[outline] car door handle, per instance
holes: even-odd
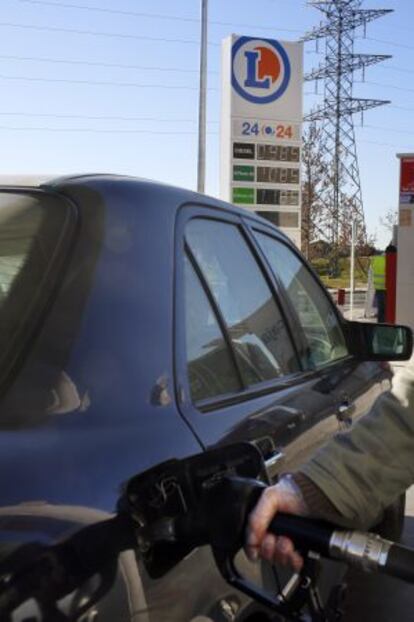
[[[270,457],[264,458],[264,464],[266,469],[270,469],[274,467],[278,463],[282,462],[285,457],[285,455],[282,451],[276,450],[269,456]]]
[[[265,418],[269,423],[273,423],[275,419],[280,422],[281,427],[283,426],[289,430],[295,429],[295,428],[306,420],[306,415],[304,411],[293,407],[282,405],[278,405],[277,407],[268,409],[260,414],[261,419]]]
[[[338,405],[337,417],[339,421],[348,422],[351,420],[356,410],[356,405],[352,402],[345,401]]]
[[[258,439],[252,442],[260,452],[263,460],[264,465],[267,470],[272,469],[277,464],[281,462],[284,458],[284,454],[280,447],[276,446],[273,439],[269,436]]]

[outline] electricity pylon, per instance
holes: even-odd
[[[331,183],[326,184],[320,199],[327,217],[327,236],[332,245],[334,269],[336,272],[337,267],[339,243],[350,228],[352,221],[356,223],[359,241],[365,241],[366,234],[359,169],[354,127],[354,115],[391,102],[384,100],[356,98],[353,94],[354,78],[355,72],[361,71],[364,78],[366,68],[392,57],[385,55],[363,54],[354,53],[354,43],[357,29],[362,27],[365,31],[368,23],[393,11],[388,9],[372,10],[361,10],[362,0],[310,0],[308,4],[322,12],[325,18],[324,22],[303,37],[303,41],[308,41],[325,39],[325,62],[305,76],[305,80],[324,81],[324,102],[305,117],[306,121],[319,121],[323,123],[327,156],[327,163],[331,172]]]

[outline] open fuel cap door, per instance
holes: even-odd
[[[137,526],[138,547],[151,577],[155,578],[160,577],[187,555],[194,547],[210,543],[212,507],[206,507],[212,500],[212,493],[220,482],[229,477],[237,477],[252,480],[262,479],[266,482],[266,472],[260,452],[251,443],[239,443],[207,451],[183,460],[173,460],[165,462],[135,477],[129,481],[126,493],[129,510]],[[234,512],[225,512],[226,516],[234,517]],[[228,498],[225,503],[225,507],[230,510]],[[234,534],[234,526],[230,532]]]

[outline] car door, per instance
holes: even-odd
[[[334,392],[325,380],[326,371],[306,367],[306,339],[282,285],[272,272],[252,233],[236,212],[209,207],[184,206],[181,211],[177,225],[176,354],[176,381],[178,401],[182,413],[204,447],[240,441],[248,441],[255,444],[262,452],[269,480],[274,481],[281,472],[293,470],[309,458],[312,452],[339,429]],[[266,587],[273,589],[274,573],[266,564],[261,567],[260,578]],[[237,564],[251,581],[259,579],[242,555]],[[321,582],[327,586],[334,576],[331,568],[325,567]],[[288,581],[291,575],[277,568],[279,581]],[[210,596],[213,600],[218,597],[211,592]]]
[[[324,373],[305,369],[303,358],[304,345],[300,327],[288,319],[291,309],[279,283],[272,275],[262,258],[254,240],[246,229],[237,213],[204,207],[186,206],[181,211],[177,231],[177,289],[176,312],[177,387],[181,412],[205,447],[244,440],[255,443],[263,453],[270,479],[275,479],[280,471],[295,468],[308,457],[312,451],[338,429],[334,396],[328,386],[322,382]]]
[[[390,375],[386,367],[378,363],[370,362],[360,362],[349,356],[342,329],[343,320],[326,291],[293,247],[275,238],[265,230],[254,227],[253,234],[267,260],[274,275],[281,283],[291,304],[296,323],[302,329],[306,344],[306,348],[302,359],[305,369],[316,369],[321,375],[321,388],[333,394],[336,404],[336,413],[340,429],[347,429],[354,421],[367,412],[380,392],[388,388]]]

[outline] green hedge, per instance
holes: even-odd
[[[340,273],[337,278],[334,279],[329,276],[329,258],[315,258],[311,263],[313,268],[318,274],[326,286],[335,288],[338,287],[349,287],[350,269],[350,261],[349,257],[339,258],[339,265]],[[355,282],[357,287],[365,287],[367,283],[367,276],[371,257],[361,257],[355,261]]]

